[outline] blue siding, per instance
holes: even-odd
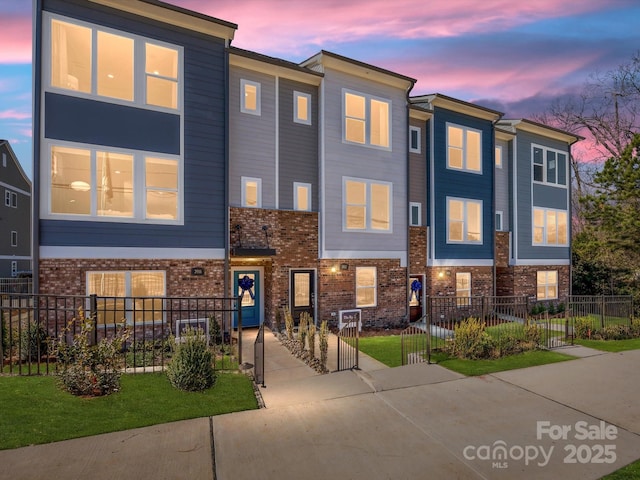
[[[167,113],[91,100],[46,92],[45,97],[45,137],[54,139],[148,151],[152,151],[180,155],[180,116]]]
[[[224,40],[193,32],[84,1],[43,0],[44,10],[184,47],[184,86],[183,147],[182,156],[184,163],[184,226],[78,221],[40,220],[40,244],[54,246],[107,246],[189,248],[224,248],[226,244],[226,148],[227,57]],[[180,132],[178,123],[174,130],[166,133],[168,138],[159,139],[157,133],[144,130],[145,138],[139,140],[147,151],[164,152],[169,143],[173,152]],[[174,114],[162,119],[156,112],[142,110],[134,114],[161,123],[166,121],[175,122]],[[104,144],[111,145],[123,139],[117,131],[113,136],[102,138]],[[85,141],[67,131],[69,141]],[[117,111],[114,105],[108,105],[109,110]]]
[[[435,259],[493,259],[494,218],[493,195],[494,158],[493,127],[492,122],[436,107],[434,118],[434,154],[435,158],[433,178],[435,193],[435,218],[431,220],[435,230]],[[482,201],[483,211],[483,241],[482,245],[466,244],[447,244],[447,208],[446,197],[456,197]],[[446,126],[448,122],[482,131],[482,174],[464,172],[447,169],[447,145]]]

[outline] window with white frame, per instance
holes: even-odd
[[[261,116],[261,84],[259,83],[244,79],[241,79],[240,85],[241,107],[241,112]]]
[[[7,206],[13,208],[17,208],[17,193],[7,189],[5,191],[5,206]]]
[[[343,230],[348,231],[379,232],[391,232],[392,221],[391,217],[392,207],[392,184],[387,182],[343,177]]]
[[[558,299],[558,271],[537,271],[537,299],[539,300]]]
[[[375,307],[377,304],[377,271],[376,267],[356,267],[356,307],[360,308],[365,307]]]
[[[4,151],[2,154],[2,165],[3,167],[7,167],[7,155]]]
[[[495,149],[495,164],[496,168],[502,168],[503,166],[503,147],[501,146],[496,146]]]
[[[533,245],[560,246],[568,246],[568,216],[566,211],[562,210],[547,209],[541,208],[533,208]]]
[[[347,90],[343,90],[343,139],[347,142],[377,147],[391,148],[391,101]]]
[[[447,243],[467,243],[482,244],[482,201],[466,199],[447,197]]]
[[[534,182],[557,186],[567,187],[567,153],[540,146],[533,146],[533,178]]]
[[[413,126],[410,126],[409,129],[410,138],[409,139],[409,148],[410,152],[415,153],[421,153],[421,128]]]
[[[469,305],[470,301],[471,293],[471,272],[456,272],[456,290],[457,306],[465,306]]]
[[[48,32],[47,39],[50,52],[50,74],[49,79],[51,87],[98,97],[106,97],[140,105],[159,107],[174,110],[181,108],[180,103],[182,48],[131,34],[56,15],[46,13]],[[139,63],[136,58],[144,59]]]
[[[86,274],[87,295],[98,295],[97,324],[111,326],[125,322],[129,324],[138,323],[163,321],[164,317],[163,307],[164,303],[163,298],[166,294],[166,276],[165,271],[156,270],[152,271],[91,271]]]
[[[262,204],[262,194],[261,190],[262,178],[242,177],[241,180],[241,205],[244,207],[261,208]]]
[[[410,202],[409,210],[410,216],[409,221],[411,226],[421,226],[422,215],[421,214],[421,203],[415,202]]]
[[[309,94],[295,91],[293,92],[294,98],[293,106],[294,110],[294,122],[309,125],[311,125],[311,95]]]
[[[502,231],[503,229],[503,212],[501,211],[496,211],[495,216],[495,227],[496,231]]]
[[[447,124],[447,168],[474,173],[482,173],[482,140],[481,131],[458,125]]]
[[[18,232],[16,231],[11,231],[11,246],[13,247],[17,247],[18,245]]]
[[[136,151],[126,152],[101,149],[91,147],[51,144],[49,150],[50,167],[48,180],[50,185],[49,206],[49,214],[56,217],[67,216],[78,220],[96,218],[103,220],[116,219],[120,221],[142,222],[177,223],[181,218],[182,191],[181,186],[181,159],[171,156],[163,156]]]
[[[293,189],[294,187],[294,210],[303,211],[311,211],[311,184],[306,183],[294,182]]]

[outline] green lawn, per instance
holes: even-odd
[[[234,373],[219,373],[215,386],[203,392],[184,392],[173,387],[162,372],[121,376],[121,391],[108,396],[92,398],[76,397],[58,388],[55,376],[14,376],[0,377],[0,404],[2,408],[0,419],[0,449],[6,449],[116,431],[187,419],[258,408],[251,379],[245,375]]]
[[[630,350],[640,349],[640,338],[627,339],[623,340],[598,340],[578,339],[576,338],[573,343],[595,349],[610,352],[618,352]]]
[[[389,335],[387,336],[382,336],[360,337],[358,345],[360,351],[390,367],[402,366],[401,349],[401,336],[397,335]]]
[[[626,466],[602,478],[601,480],[640,480],[640,460],[637,461]]]

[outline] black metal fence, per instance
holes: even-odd
[[[265,387],[265,365],[264,361],[265,355],[264,330],[264,323],[260,325],[254,344],[254,382],[257,384],[261,384],[262,387]]]
[[[237,369],[242,362],[242,322],[238,298],[170,297],[116,297],[12,294],[2,294],[0,298],[0,323],[2,327],[2,341],[0,345],[0,357],[3,361],[2,372],[22,375],[51,373],[56,371],[57,363],[51,346],[53,341],[60,340],[69,344],[80,331],[81,322],[91,322],[90,341],[95,344],[104,338],[111,338],[125,326],[129,333],[121,353],[121,366],[126,371],[133,372],[153,370],[164,367],[172,355],[171,342],[181,342],[181,336],[188,327],[201,328],[207,336],[214,351],[215,369]]]
[[[361,325],[361,320],[359,315],[343,325],[338,332],[337,337],[337,371],[359,369],[359,336]]]
[[[425,300],[425,315],[421,320],[410,325],[401,335],[402,364],[431,362],[432,351],[443,350],[453,341],[456,327],[463,321],[471,318],[478,319],[484,326],[484,331],[493,338],[498,346],[511,342],[533,342],[542,348],[556,348],[574,343],[575,334],[574,327],[577,318],[588,319],[593,323],[593,329],[614,325],[631,325],[634,309],[632,296],[572,296],[552,302],[538,302],[526,296],[516,297],[488,297],[430,297]]]

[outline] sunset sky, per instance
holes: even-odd
[[[579,89],[591,73],[607,71],[629,61],[640,48],[640,2],[636,0],[531,0],[524,2],[509,0],[307,0],[169,0],[174,4],[237,24],[239,28],[231,45],[295,62],[302,61],[323,49],[418,79],[412,94],[440,93],[502,111],[506,118],[528,117],[545,110],[551,100]],[[31,94],[31,0],[0,0],[0,138],[8,139],[28,175],[32,177],[31,156],[32,107]]]

